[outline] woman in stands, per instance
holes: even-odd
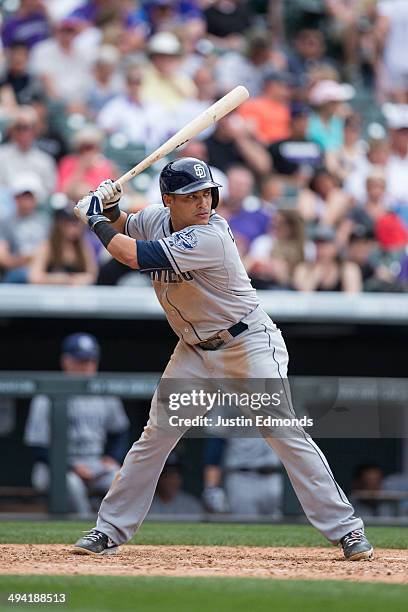
[[[97,275],[97,265],[94,253],[84,235],[84,226],[73,214],[72,204],[64,208],[56,211],[54,221],[48,239],[41,244],[33,258],[29,273],[29,282],[36,284],[74,285],[89,285],[94,283]]]

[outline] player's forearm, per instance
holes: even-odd
[[[133,269],[138,269],[139,267],[137,256],[136,240],[118,233],[111,240],[106,248],[111,255],[118,261],[128,266]]]

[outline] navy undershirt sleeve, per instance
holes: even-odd
[[[140,270],[144,271],[148,270],[165,269],[173,269],[162,247],[158,241],[145,241],[137,240],[136,242],[137,248],[137,258]]]

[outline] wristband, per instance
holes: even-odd
[[[115,206],[111,207],[107,209],[104,209],[103,214],[113,223],[119,219],[121,212],[119,205],[116,202]]]
[[[111,222],[103,215],[91,215],[88,220],[88,224],[90,228],[98,237],[106,249],[113,237],[119,233],[111,226]]]

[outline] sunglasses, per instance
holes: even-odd
[[[34,129],[34,125],[30,124],[17,124],[14,126],[14,130],[19,131],[25,131],[32,130]]]
[[[62,33],[70,33],[70,34],[78,32],[76,31],[78,30],[74,27],[70,26],[59,27],[58,31]]]
[[[79,148],[79,152],[86,152],[90,151],[95,150],[98,148],[97,145],[89,143],[88,143],[81,145]]]

